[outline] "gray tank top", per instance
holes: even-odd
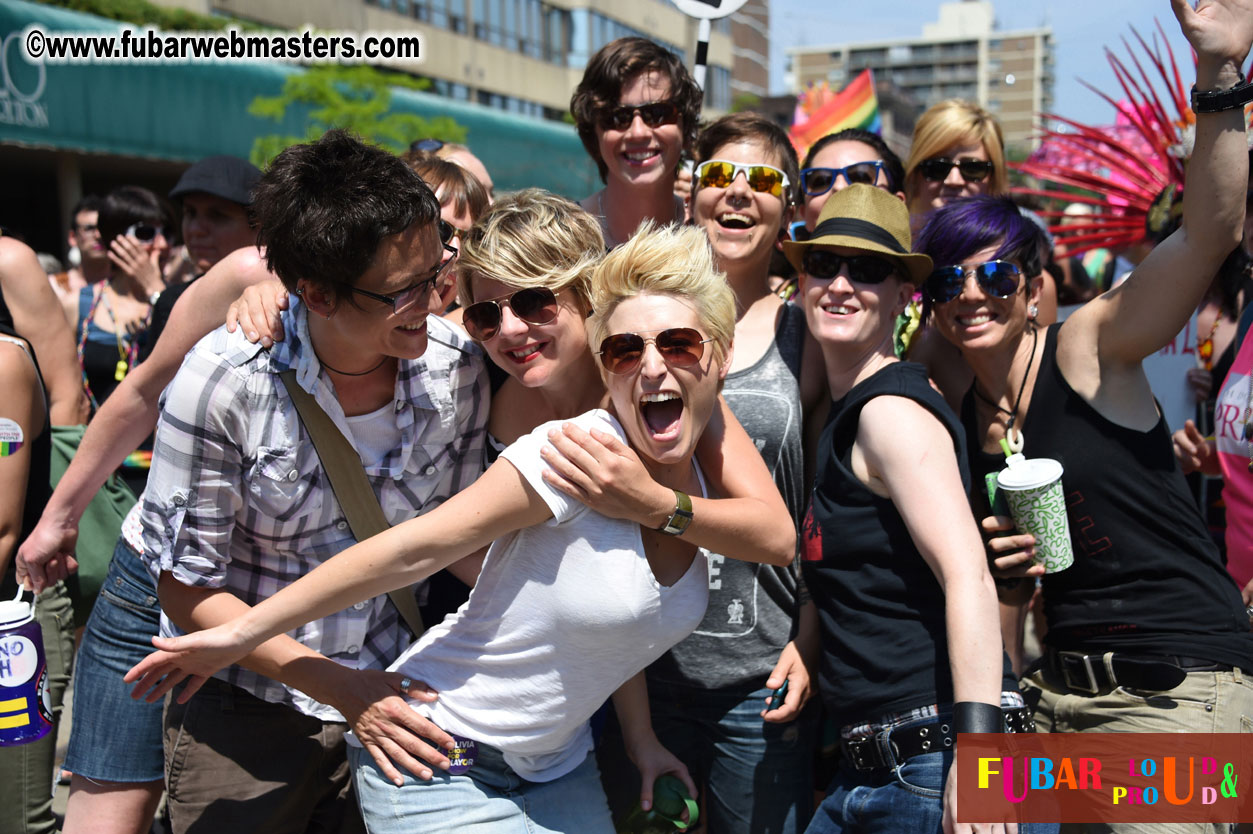
[[[790,637],[795,612],[798,562],[784,568],[745,562],[709,554],[709,602],[705,617],[696,630],[648,669],[649,680],[705,688],[761,688]],[[727,375],[722,393],[729,407],[757,445],[795,522],[798,526],[804,511],[802,427],[799,380],[806,325],[803,310],[789,302],[783,306],[774,342],[755,365]]]

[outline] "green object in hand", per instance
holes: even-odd
[[[646,811],[637,807],[619,829],[619,834],[669,834],[676,831],[684,831],[696,824],[699,814],[697,802],[688,795],[685,787],[679,779],[665,773],[654,782],[652,810]],[[685,810],[688,814],[687,820],[682,819]]]

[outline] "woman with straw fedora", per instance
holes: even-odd
[[[908,210],[898,197],[870,185],[853,185],[830,197],[808,242],[785,242],[784,252],[801,275],[799,302],[823,353],[833,404],[817,449],[817,475],[803,530],[803,575],[818,608],[822,632],[821,690],[827,709],[841,728],[842,763],[808,832],[917,831],[963,830],[955,822],[955,780],[949,777],[957,732],[1000,732],[1026,715],[1024,710],[1002,710],[1002,659],[995,592],[967,495],[970,485],[961,423],[930,384],[923,366],[898,360],[893,349],[894,322],[932,268],[928,256],[911,254]],[[1016,692],[1007,693],[1007,707],[1023,707]]]

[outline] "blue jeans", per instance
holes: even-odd
[[[805,829],[813,802],[812,757],[818,733],[816,701],[795,721],[779,724],[764,721],[760,714],[771,691],[763,688],[752,692],[703,689],[648,682],[652,725],[661,743],[686,765],[695,783],[705,794],[702,803],[708,830],[714,834],[795,834]],[[621,748],[620,731],[614,722],[608,730],[598,755],[605,772],[605,784],[616,819],[620,821],[639,803],[639,775]]]
[[[479,743],[476,764],[461,776],[437,772],[430,781],[417,780],[402,769],[406,781],[398,788],[380,772],[369,753],[359,747],[349,746],[349,759],[366,828],[372,834],[444,834],[455,831],[472,831],[476,834],[613,834],[614,830],[594,757],[590,755],[575,770],[553,781],[540,783],[526,781],[509,768],[498,750]]]
[[[896,834],[903,831],[912,834],[940,834],[942,827],[944,783],[954,758],[952,751],[915,755],[893,769],[886,768],[870,771],[857,771],[843,761],[805,834]],[[1057,834],[1058,824],[1033,824],[1019,826],[1019,834]],[[935,722],[938,718],[931,717],[902,723],[894,730]]]
[[[65,768],[92,780],[132,783],[162,780],[164,773],[162,702],[149,703],[130,698],[131,687],[121,679],[128,670],[154,650],[150,639],[158,633],[160,613],[157,591],[138,554],[119,537],[108,572],[85,630],[78,655],[74,679],[73,721]]]

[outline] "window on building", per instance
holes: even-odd
[[[433,27],[444,29],[449,28],[448,21],[448,12],[449,0],[430,0],[429,7],[429,19]]]
[[[715,66],[710,66],[707,71],[704,104],[708,108],[718,110],[729,110],[731,105],[731,74],[729,70],[723,67]]]

